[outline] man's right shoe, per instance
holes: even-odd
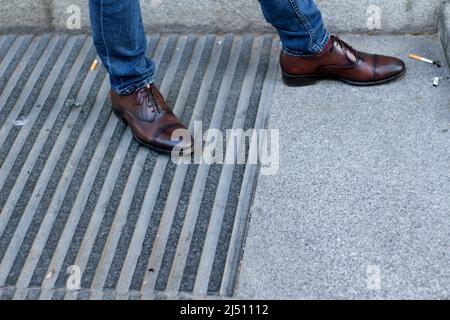
[[[133,136],[138,143],[161,153],[171,153],[175,147],[185,155],[192,152],[193,140],[187,129],[169,108],[161,94],[154,84],[150,84],[143,88],[136,91],[132,94],[121,96],[111,90],[110,94],[114,112],[118,117],[130,126]],[[173,132],[178,129],[176,137],[183,137],[186,139],[173,139]]]
[[[314,84],[317,80],[324,79],[330,79],[339,80],[352,85],[376,85],[388,82],[400,77],[405,73],[406,69],[403,61],[393,57],[364,53],[356,50],[336,36],[332,36],[325,49],[321,53],[314,55],[297,56],[291,55],[283,51],[281,54],[280,61],[284,83],[290,86],[302,86]]]

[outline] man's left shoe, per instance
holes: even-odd
[[[291,55],[283,51],[281,54],[280,61],[284,83],[290,86],[301,86],[314,84],[317,80],[324,79],[330,79],[339,80],[352,85],[376,85],[385,83],[398,78],[404,74],[406,70],[404,62],[397,58],[360,52],[354,49],[345,42],[336,36],[332,36],[327,46],[321,53],[314,55],[297,56]]]

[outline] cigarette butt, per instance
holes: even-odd
[[[438,87],[440,79],[439,77],[434,77],[433,82],[433,86]]]
[[[98,62],[98,61],[96,58],[91,65],[90,70],[90,71],[94,71],[96,69]]]
[[[430,59],[422,57],[418,55],[414,54],[410,54],[409,57],[409,58],[424,62],[431,64],[434,64],[437,65],[440,69],[441,65],[438,61],[434,61]]]
[[[410,54],[409,57],[416,60],[432,64],[436,63],[434,61],[420,56],[414,54]]]

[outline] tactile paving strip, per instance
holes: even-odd
[[[0,293],[4,299],[139,299],[216,296],[231,296],[234,291],[245,235],[249,209],[258,169],[257,165],[187,164],[175,165],[169,158],[139,146],[132,138],[130,130],[111,113],[108,76],[100,64],[94,71],[88,70],[96,56],[91,37],[84,35],[45,34],[41,35],[0,35]],[[265,128],[278,70],[279,41],[272,35],[185,35],[149,35],[148,53],[158,65],[156,82],[175,112],[192,131],[194,121],[202,121],[203,129]],[[81,272],[79,290],[71,290],[69,266],[77,266]]]

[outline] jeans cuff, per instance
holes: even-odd
[[[114,91],[119,95],[128,95],[136,91],[137,90],[142,88],[154,82],[154,76],[151,76],[137,83],[131,85],[125,88],[121,89],[115,89],[114,87]]]
[[[319,45],[320,49],[320,52],[319,53],[323,51],[327,45],[331,37],[331,34],[327,31],[325,31],[325,34],[322,41]]]
[[[303,52],[297,51],[287,48],[283,45],[282,46],[283,51],[293,56],[302,56],[315,55],[321,53],[328,43],[330,39],[331,35],[328,31],[325,30],[325,33],[320,43],[315,46],[319,49],[319,50],[315,52]]]

